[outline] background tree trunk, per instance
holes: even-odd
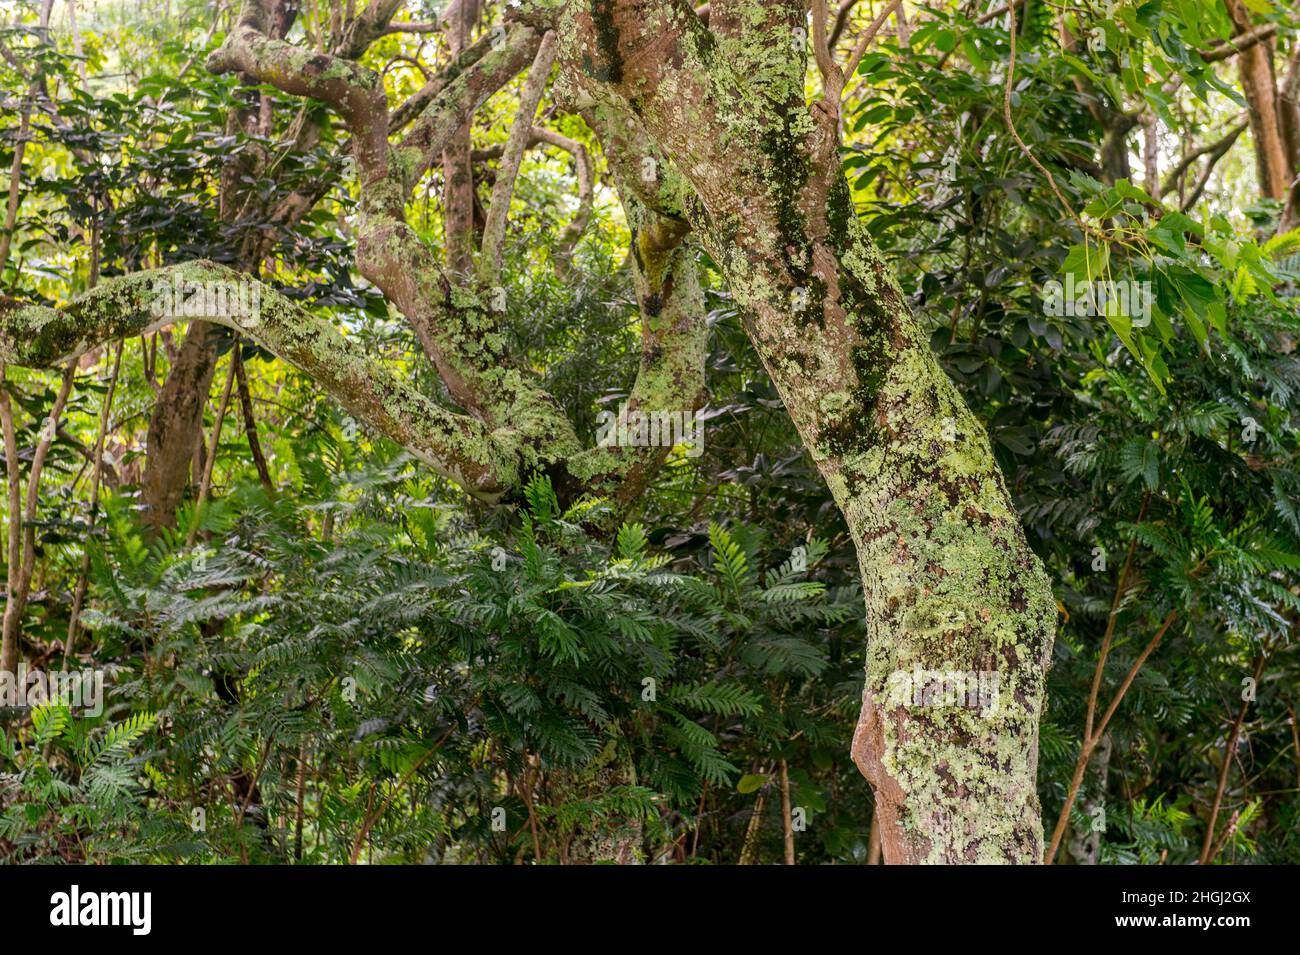
[[[196,318],[189,325],[185,338],[157,397],[148,425],[146,463],[142,478],[142,501],[146,507],[144,514],[146,522],[156,531],[172,525],[190,479],[191,464],[201,435],[205,407],[216,365],[216,326]]]

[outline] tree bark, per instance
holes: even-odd
[[[328,325],[265,289],[262,324],[245,332],[309,374],[353,412],[485,501],[498,501],[538,469],[616,494],[635,492],[653,471],[654,457],[582,450],[567,419],[527,367],[515,362],[480,286],[455,284],[404,218],[407,195],[473,110],[532,61],[547,30],[556,31],[564,88],[601,134],[629,211],[647,347],[635,391],[683,410],[699,400],[704,340],[691,240],[708,251],[742,312],[744,326],[850,529],[857,550],[869,624],[868,662],[852,757],[873,787],[886,862],[1038,862],[1043,849],[1036,784],[1038,724],[1057,611],[1049,580],[1025,539],[986,434],[943,371],[892,272],[856,215],[838,160],[838,97],[845,75],[823,62],[827,94],[809,105],[803,0],[776,0],[751,16],[741,0],[716,0],[710,31],[683,0],[572,0],[521,8],[498,50],[475,45],[421,94],[426,104],[391,116],[378,75],[357,64],[266,38],[266,0],[244,0],[238,24],[208,63],[213,70],[236,70],[333,107],[349,126],[361,184],[357,266],[406,315],[461,412],[446,410],[393,378]],[[60,309],[0,307],[0,358],[43,365],[99,341],[149,328],[146,292],[157,274],[142,273],[104,287]],[[979,683],[960,699],[930,696],[936,674]],[[229,270],[199,262],[181,270],[187,279],[229,278]],[[395,148],[388,136],[407,122],[411,129]]]
[[[190,480],[191,463],[201,434],[204,412],[216,364],[215,340],[218,330],[210,323],[201,319],[191,322],[184,340],[158,395],[149,422],[146,440],[146,460],[141,483],[141,491],[145,522],[156,531],[171,526]]]
[[[444,180],[443,194],[444,251],[447,268],[456,273],[468,273],[473,267],[474,232],[473,228],[475,192],[471,156],[471,123],[467,121],[456,129],[444,150],[442,163]],[[458,57],[469,43],[470,36],[478,17],[478,0],[456,0],[447,15],[449,48],[453,58]]]
[[[869,622],[868,668],[852,756],[875,790],[886,862],[1039,862],[1042,834],[1036,787],[1038,723],[1056,613],[1050,581],[1026,542],[986,435],[934,358],[925,331],[906,308],[901,289],[853,210],[836,155],[835,116],[804,99],[805,54],[788,39],[803,21],[802,4],[775,5],[761,29],[749,24],[732,35],[710,33],[685,4],[575,3],[560,13],[561,56],[575,82],[597,101],[633,114],[690,186],[683,196],[654,193],[649,201],[678,199],[743,310],[746,327],[807,447],[848,523],[858,552]],[[988,674],[997,698],[983,707],[918,705],[893,689],[914,671]],[[723,3],[711,7],[711,22],[726,23]]]
[[[203,418],[216,364],[216,348],[221,332],[207,321],[192,322],[155,402],[148,426],[141,494],[146,523],[155,530],[170,526],[186,491],[201,465],[191,468],[202,441]],[[218,218],[231,228],[243,218],[270,226],[259,225],[243,230],[231,249],[226,250],[240,270],[257,278],[261,261],[272,250],[279,232],[294,227],[313,207],[325,190],[308,195],[296,191],[271,208],[253,209],[266,200],[249,196],[246,180],[261,173],[265,158],[254,148],[241,152],[222,169]],[[380,34],[401,3],[396,0],[379,0],[349,24],[339,46],[348,56],[359,57]],[[269,137],[272,131],[269,99],[262,98],[262,108],[231,108],[226,118],[226,135],[244,133]],[[267,22],[271,37],[283,38],[297,20],[298,4],[289,0],[277,0],[269,5]],[[319,139],[318,120],[305,117],[292,149],[309,150]],[[245,76],[243,86],[253,88],[256,82]]]
[[[1286,200],[1292,176],[1288,174],[1291,167],[1283,140],[1273,62],[1274,41],[1270,38],[1253,44],[1237,55],[1237,62],[1239,75],[1248,108],[1260,192],[1266,198]],[[1226,0],[1227,8],[1239,35],[1251,30],[1250,13],[1240,0]]]

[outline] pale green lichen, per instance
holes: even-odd
[[[679,167],[697,196],[682,204],[743,312],[747,327],[797,426],[849,524],[860,558],[870,628],[867,692],[881,701],[890,673],[917,664],[930,669],[997,670],[1002,678],[996,714],[892,707],[880,719],[878,794],[896,796],[905,855],[918,861],[1032,861],[1042,848],[1035,790],[1037,724],[1056,611],[1049,581],[1024,539],[985,434],[939,367],[887,264],[853,214],[842,179],[833,185],[821,235],[806,197],[818,188],[806,145],[814,126],[804,101],[802,56],[773,42],[772,7],[755,2],[716,10],[743,28],[712,39],[672,8],[650,11],[642,35],[677,35],[672,59],[635,61],[640,74],[629,76],[622,63],[587,64],[592,94],[636,104],[636,112],[672,158],[691,157]],[[613,20],[596,26],[614,39],[602,47],[607,58],[621,49]],[[813,253],[835,262],[833,277],[815,272]],[[589,4],[573,3],[567,15],[593,10]],[[587,42],[577,28],[566,42]]]

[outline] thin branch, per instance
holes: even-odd
[[[358,861],[363,844],[371,829],[400,793],[412,777],[427,760],[437,753],[445,741],[450,737],[452,729],[448,729],[406,772],[399,780],[387,799],[376,809],[367,815],[354,841],[353,849],[349,860],[352,865]]]
[[[1103,639],[1090,690],[1085,721],[1084,739],[1093,737],[1093,724],[1103,672],[1109,653],[1120,605],[1126,586],[1137,544],[1136,534],[1130,542],[1112,600]],[[1135,524],[1141,525],[1151,498],[1149,491],[1143,498]]]
[[[792,823],[792,810],[789,781],[786,760],[782,759],[780,763],[780,771],[783,823],[784,859],[786,865],[792,866],[796,864],[795,857]]]
[[[102,403],[100,420],[95,449],[95,459],[92,470],[87,532],[77,579],[74,590],[64,651],[62,670],[68,671],[78,632],[80,613],[87,589],[90,562],[91,542],[97,516],[101,467],[112,405],[120,374],[123,342],[119,340],[115,352],[108,388]]]
[[[1007,13],[1011,9],[1012,4],[1004,4],[982,15],[975,20],[976,25],[982,25],[991,21]],[[1017,8],[1023,6],[1025,0],[1015,0],[1014,6]]]
[[[1130,668],[1093,734],[1084,738],[1065,802],[1058,817],[1044,861],[1044,865],[1050,865],[1054,860],[1068,824],[1070,812],[1077,798],[1091,755],[1104,735],[1109,722],[1128,691],[1137,674],[1150,655],[1158,646],[1177,616],[1177,610],[1170,610],[1160,627]]]
[[[301,862],[303,854],[303,833],[306,778],[306,736],[300,740],[297,762],[296,774],[293,852],[295,862]]]
[[[383,31],[383,35],[388,35],[402,33],[425,34],[442,32],[444,28],[442,24],[434,23],[423,23],[401,22],[388,25]]]
[[[61,426],[57,431],[57,436],[68,445],[90,465],[94,465],[94,451],[78,438]],[[120,483],[120,478],[116,470],[111,463],[101,462],[104,483],[111,488],[116,488]]]
[[[1151,654],[1159,645],[1163,637],[1176,619],[1178,613],[1176,609],[1170,611],[1156,633],[1144,648],[1129,670],[1098,725],[1094,738],[1094,747],[1105,733],[1109,723],[1140,669]]]
[[[0,276],[2,276],[7,265],[17,220],[21,187],[24,155],[30,136],[30,124],[33,100],[44,91],[44,76],[42,68],[38,65],[35,69],[20,114],[19,127],[14,146],[3,229],[0,233]],[[42,43],[49,43],[48,26],[53,0],[44,0],[40,15],[40,34]]]
[[[831,29],[828,44],[830,49],[835,49],[849,21],[849,16],[860,0],[846,0],[840,6],[836,15],[834,24]]]
[[[406,183],[409,190],[440,157],[450,138],[461,125],[469,119],[488,98],[508,83],[533,60],[540,45],[541,35],[530,27],[516,23],[503,35],[489,35],[485,50],[483,40],[466,50],[462,60],[478,50],[482,56],[469,67],[457,70],[434,83],[442,83],[436,94],[429,97],[396,151],[407,158]],[[406,113],[400,108],[394,114],[394,123],[399,117],[405,119]],[[423,90],[415,96],[422,98]]]
[[[1039,161],[1019,134],[1014,124],[1011,108],[1011,99],[1017,51],[1017,27],[1015,9],[1018,4],[1010,3],[1006,8],[1009,18],[1009,34],[1010,48],[1006,79],[1004,84],[1003,117],[1008,130],[1027,159],[1046,177],[1053,192],[1065,211],[1074,219],[1085,232],[1090,231],[1061,192],[1051,172]]]
[[[812,44],[815,60],[825,85],[838,80],[837,86],[843,88],[843,74],[835,62],[831,53],[831,44],[828,38],[827,25],[827,7],[829,0],[812,0],[813,26]]]
[[[903,0],[891,0],[871,23],[860,39],[844,68],[844,77],[850,77],[854,75],[868,47],[888,18],[900,5]]]
[[[557,237],[551,254],[557,274],[562,280],[567,276],[571,267],[575,246],[584,233],[592,213],[594,182],[594,172],[590,154],[583,144],[544,127],[533,127],[531,138],[531,143],[544,143],[566,151],[573,156],[576,170],[578,206],[569,222]]]
[[[57,434],[58,424],[71,391],[77,368],[76,361],[70,361],[66,368],[55,400],[41,429],[28,472],[25,508],[22,515],[23,535],[23,556],[16,590],[10,589],[5,618],[6,638],[15,640],[28,599],[36,561],[36,517],[39,500],[40,482],[45,462]]]
[[[1222,61],[1247,50],[1259,43],[1275,35],[1277,28],[1277,23],[1265,23],[1257,26],[1245,33],[1238,35],[1214,45],[1210,49],[1203,51],[1198,51],[1201,58],[1207,63]]]
[[[12,673],[15,669],[17,657],[16,637],[11,637],[9,621],[13,613],[21,562],[21,521],[22,503],[20,466],[12,408],[9,395],[5,363],[0,362],[0,422],[3,428],[8,497],[7,520],[7,594],[3,639],[0,643],[0,673]]]
[[[419,117],[429,104],[463,72],[478,63],[500,42],[500,35],[487,32],[477,41],[456,54],[453,59],[418,90],[390,112],[389,133],[395,133],[409,125]]]
[[[907,17],[905,4],[901,4],[898,8],[895,15],[896,35],[900,47],[910,47],[911,27]]]
[[[238,395],[250,450],[260,481],[269,494],[274,495],[275,489],[264,454],[262,450],[247,377],[239,346],[237,344],[234,351],[234,363]]]
[[[1196,160],[1208,154],[1216,158],[1226,153],[1248,126],[1248,120],[1243,116],[1231,126],[1223,136],[1218,139],[1191,150],[1171,170],[1160,189],[1159,198],[1162,198],[1176,189],[1180,178]]]
[[[1216,843],[1214,838],[1218,815],[1221,807],[1231,767],[1232,760],[1251,701],[1247,699],[1243,699],[1231,727],[1225,746],[1223,758],[1218,777],[1216,789],[1199,859],[1199,864],[1208,865],[1213,861],[1222,843]],[[1266,649],[1256,660],[1253,670],[1253,684],[1258,685],[1271,651]],[[1229,834],[1225,830],[1224,838]]]
[[[219,450],[222,428],[230,399],[236,374],[236,356],[232,352],[226,379],[214,422],[207,456],[191,523],[186,540],[186,547],[192,547],[196,539],[200,527],[202,511],[210,491],[212,477]]]
[[[548,31],[542,39],[520,96],[519,107],[509,134],[492,192],[480,248],[479,275],[483,285],[492,286],[498,281],[502,262],[504,234],[515,183],[525,149],[531,137],[534,118],[555,58],[557,37],[554,31]]]

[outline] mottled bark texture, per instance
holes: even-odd
[[[449,138],[441,159],[444,181],[442,195],[444,233],[444,259],[448,268],[455,273],[468,274],[473,267],[474,207],[475,196],[471,150],[471,125],[468,121],[461,124]],[[445,15],[449,48],[453,58],[459,58],[469,44],[470,35],[479,15],[478,0],[454,0]]]
[[[157,530],[171,525],[188,486],[192,459],[200,436],[203,416],[216,364],[216,330],[208,321],[196,320],[190,324],[184,340],[160,390],[150,418],[146,436],[146,458],[141,480],[141,495],[146,523]]]
[[[855,215],[838,165],[834,110],[805,100],[806,58],[797,30],[803,23],[803,4],[728,0],[711,5],[711,32],[685,3],[569,2],[554,12],[569,80],[600,109],[628,112],[663,152],[675,172],[647,202],[682,208],[745,312],[746,327],[807,446],[847,519],[858,549],[871,636],[863,706],[852,754],[875,790],[887,862],[1037,862],[1043,840],[1035,781],[1044,678],[1055,628],[1055,605],[1047,576],[1024,538],[986,434],[939,367],[890,270]],[[909,695],[889,692],[914,670],[996,674],[996,699],[987,707],[916,705]]]
[[[985,432],[939,366],[888,265],[855,215],[838,160],[838,93],[845,76],[830,69],[826,97],[809,104],[803,0],[714,0],[709,29],[683,0],[544,0],[512,7],[510,26],[491,43],[475,42],[409,101],[391,112],[377,74],[349,59],[310,52],[268,37],[266,0],[243,0],[237,27],[208,64],[329,105],[347,124],[360,179],[357,268],[406,316],[459,411],[440,407],[393,378],[327,324],[265,289],[262,322],[245,332],[310,375],[348,408],[486,501],[499,499],[540,468],[572,492],[588,490],[625,504],[640,496],[664,456],[654,449],[582,449],[572,427],[526,363],[507,351],[507,338],[482,277],[449,275],[441,254],[421,241],[404,216],[411,191],[485,100],[532,63],[553,30],[560,68],[556,102],[582,111],[600,139],[632,229],[636,289],[642,312],[643,361],[629,403],[643,410],[691,410],[702,400],[706,337],[695,257],[697,243],[709,252],[743,313],[746,329],[849,525],[859,556],[869,627],[868,667],[853,757],[875,790],[879,833],[887,862],[1035,862],[1041,858],[1042,836],[1035,786],[1038,726],[1056,613],[1049,580],[1026,542]],[[137,333],[149,324],[146,273],[114,281],[61,309],[8,306],[0,312],[0,359],[44,366],[99,341]],[[985,698],[969,702],[919,699],[900,690],[900,677],[983,673]],[[221,268],[202,263],[184,267],[187,279],[229,278]]]

